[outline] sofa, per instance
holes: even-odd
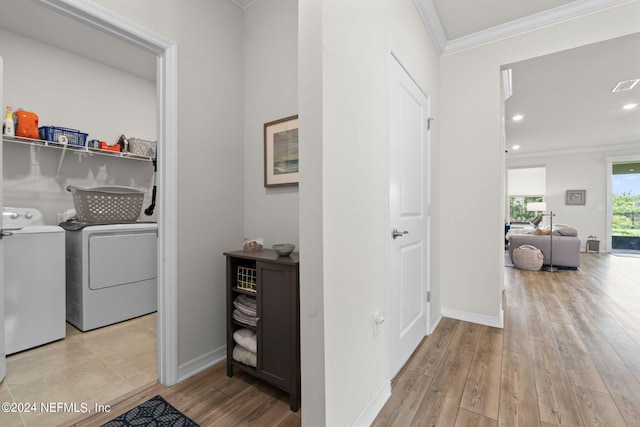
[[[580,255],[581,241],[577,236],[577,231],[573,228],[567,226],[563,226],[558,228],[554,227],[553,234],[553,238],[548,234],[528,234],[526,233],[509,235],[509,256],[513,263],[513,250],[523,245],[531,245],[541,250],[544,256],[543,264],[547,265],[551,264],[550,253],[550,241],[552,241],[553,247],[553,266],[558,267],[563,267],[571,269],[577,269],[580,264]]]

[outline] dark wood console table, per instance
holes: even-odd
[[[301,383],[300,375],[299,253],[295,252],[287,257],[280,257],[273,250],[264,249],[256,252],[235,251],[223,253],[226,257],[227,331],[227,375],[232,378],[234,369],[239,369],[265,381],[289,393],[291,411],[297,411],[300,406]],[[236,343],[233,337],[234,332],[243,328],[255,331],[257,343],[256,366],[252,366],[233,359],[233,351]],[[242,294],[255,299],[257,312],[255,326],[246,324],[233,318],[234,300]]]

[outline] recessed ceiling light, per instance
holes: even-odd
[[[514,115],[512,118],[512,120],[517,121],[523,120],[524,116],[519,114],[518,115]]]
[[[513,145],[512,148],[513,150],[517,150],[521,147],[518,145]]]
[[[633,80],[622,81],[616,84],[617,85],[613,88],[612,92],[618,92],[625,91],[633,89],[636,84],[640,81],[640,79],[631,79]]]
[[[635,108],[640,104],[637,103],[631,103],[624,105],[622,108],[625,110],[631,110]]]

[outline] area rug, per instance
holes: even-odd
[[[184,415],[164,400],[161,396],[157,395],[149,400],[133,408],[125,413],[102,425],[101,427],[127,427],[131,426],[142,427],[198,427],[200,426]]]

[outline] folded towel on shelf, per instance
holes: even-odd
[[[254,331],[244,328],[238,330],[233,333],[233,337],[236,343],[241,346],[253,352],[257,352],[257,347],[256,334]]]
[[[256,310],[254,310],[250,309],[245,306],[238,304],[234,304],[235,309],[243,313],[248,316],[252,316],[255,317],[257,313],[256,314]]]
[[[233,302],[235,308],[240,311],[249,316],[256,316],[257,309],[256,300],[255,298],[243,294],[235,298]]]
[[[249,326],[256,326],[257,322],[255,314],[253,316],[249,315],[248,315],[237,309],[234,309],[232,315],[235,320],[241,323],[245,324]]]
[[[239,345],[236,345],[233,350],[232,355],[233,359],[244,364],[255,367],[257,366],[257,354]]]

